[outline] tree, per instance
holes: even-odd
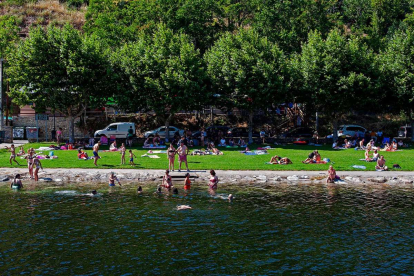
[[[0,16],[0,58],[7,58],[10,52],[14,45],[18,40],[19,39],[18,34],[19,28],[16,21],[16,18],[12,16]]]
[[[217,41],[213,47],[206,53],[207,71],[211,79],[216,92],[221,95],[220,104],[229,107],[235,107],[249,111],[249,142],[252,143],[253,111],[260,109],[265,109],[272,103],[280,101],[285,97],[286,85],[286,66],[285,57],[282,51],[274,44],[270,42],[264,37],[260,37],[256,31],[252,30],[241,30],[235,34],[227,33]]]
[[[203,105],[204,101],[209,99],[209,95],[206,91],[205,80],[205,68],[199,53],[194,47],[187,35],[176,33],[161,23],[152,36],[142,34],[138,41],[127,45],[114,54],[113,61],[115,67],[120,69],[119,80],[128,80],[125,84],[119,83],[125,87],[122,94],[115,95],[115,99],[121,109],[134,112],[141,109],[155,111],[156,115],[164,120],[167,128],[167,140],[169,136],[169,125],[175,113],[182,110],[190,110],[197,109]]]
[[[377,96],[374,96],[374,85],[370,76],[374,74],[373,66],[374,62],[371,50],[357,38],[347,38],[343,36],[337,31],[332,31],[325,40],[321,38],[321,34],[317,32],[310,33],[308,42],[304,44],[296,65],[300,74],[300,81],[302,85],[300,100],[311,106],[313,105],[316,111],[323,111],[329,117],[333,127],[334,140],[338,139],[337,132],[339,116],[346,112],[360,108],[367,110],[368,106],[367,98],[373,102],[379,100]],[[368,94],[372,92],[372,97]]]
[[[65,115],[70,118],[69,131],[69,141],[74,143],[74,120],[84,112],[87,106],[102,106],[112,91],[112,79],[113,73],[109,62],[104,54],[104,47],[93,37],[84,37],[71,26],[67,25],[62,29],[51,27],[46,31],[41,28],[33,29],[29,34],[29,38],[20,44],[10,59],[8,73],[11,85],[10,95],[17,104],[22,105],[33,103],[38,111],[43,111],[49,108]]]
[[[383,91],[386,91],[389,97],[390,107],[394,109],[393,111],[397,113],[401,110],[410,118],[413,132],[411,136],[412,141],[414,141],[414,122],[413,118],[414,102],[414,58],[413,54],[414,48],[414,34],[412,30],[407,30],[404,32],[399,32],[395,34],[388,44],[385,50],[380,53],[378,59],[381,75],[380,80],[382,84]]]

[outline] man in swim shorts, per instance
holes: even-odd
[[[93,147],[94,165],[97,166],[97,160],[101,158],[100,157],[98,154],[99,148],[101,143],[100,142],[99,140]]]
[[[181,171],[181,166],[184,161],[186,166],[187,170],[188,171],[189,171],[188,167],[187,158],[188,150],[187,146],[185,146],[183,141],[180,142],[180,146],[177,150],[179,157],[179,171]]]

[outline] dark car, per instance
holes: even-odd
[[[219,131],[221,130],[226,137],[227,133],[227,132],[229,128],[230,127],[225,126],[209,126],[211,127],[207,127],[205,130],[207,137],[216,136],[217,136]],[[199,131],[195,131],[194,133],[193,131],[192,137],[196,139],[199,139],[201,135],[201,132]]]
[[[235,127],[237,128],[232,128],[228,130],[227,135],[230,137],[249,137],[249,129],[244,127]],[[260,133],[253,130],[252,137],[260,137]]]
[[[311,128],[304,127],[300,127],[298,128],[292,129],[286,132],[281,134],[281,136],[287,138],[294,137],[298,137],[311,138],[315,132],[315,130]]]

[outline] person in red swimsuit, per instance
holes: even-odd
[[[214,170],[210,170],[210,176],[211,174],[209,181],[209,188],[213,190],[216,190],[217,189],[217,185],[219,181]]]
[[[188,172],[185,176],[184,185],[184,190],[190,190],[191,188],[191,184],[190,175]]]

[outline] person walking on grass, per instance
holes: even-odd
[[[16,162],[20,167],[20,164],[16,161],[15,157],[16,159],[16,150],[14,144],[12,144],[10,148],[11,154],[9,161],[10,161],[10,165],[12,165],[12,161]]]
[[[134,163],[134,156],[136,158],[135,154],[133,154],[132,150],[129,150],[129,155],[130,159],[129,162],[130,160],[130,165],[132,166],[136,165]]]
[[[188,153],[188,149],[187,146],[185,146],[183,141],[180,142],[180,146],[177,150],[179,157],[179,171],[181,171],[181,167],[183,162],[185,163],[187,171],[189,171],[188,166],[187,157]]]
[[[126,163],[125,160],[126,148],[124,143],[123,142],[120,148],[121,154],[121,165],[124,165]]]
[[[97,160],[101,158],[98,154],[99,148],[101,144],[101,143],[99,140],[93,147],[94,164],[96,167],[97,165]]]

